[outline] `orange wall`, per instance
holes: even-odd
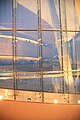
[[[8,101],[0,101],[0,120],[80,120],[80,105],[65,105],[49,104],[33,103],[28,102],[24,102]]]
[[[75,0],[76,8],[79,21],[80,24],[80,0]]]

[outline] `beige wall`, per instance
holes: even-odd
[[[50,104],[45,104],[37,103],[23,102],[7,101],[0,101],[0,120],[80,120],[80,105],[66,105]]]

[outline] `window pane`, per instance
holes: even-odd
[[[17,0],[17,9],[16,16],[16,20],[17,24],[16,22],[17,28],[22,28],[31,29],[29,28],[34,29],[35,28],[36,29],[38,25],[37,26],[38,22],[37,24],[38,20],[37,19],[37,1],[35,0]]]
[[[13,50],[12,43],[12,32],[8,32],[6,31],[4,32],[0,32],[0,64],[1,70],[10,70],[13,68],[12,64],[13,66],[13,61],[12,58],[13,60],[12,54],[13,56],[13,52],[12,48]]]
[[[12,26],[12,0],[0,0],[0,28],[4,28],[2,29],[7,28],[11,28]]]
[[[41,12],[42,24],[42,28],[46,28],[44,29],[48,28],[52,29],[50,28],[59,29],[60,25],[59,24],[59,7],[58,0],[41,0]]]

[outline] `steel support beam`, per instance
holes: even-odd
[[[16,94],[17,82],[16,78],[17,74],[17,66],[16,53],[16,46],[17,48],[16,44],[17,46],[16,41],[16,0],[12,0],[12,41],[13,55],[13,73],[14,81],[13,79],[14,91],[14,100],[16,100]]]
[[[39,63],[40,75],[41,75],[40,82],[40,88],[42,92],[41,93],[42,102],[44,102],[44,91],[43,78],[43,69],[42,56],[42,37],[41,24],[41,0],[37,0],[37,8],[38,22],[38,35],[39,49],[39,59],[40,57]]]

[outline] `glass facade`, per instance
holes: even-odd
[[[80,21],[79,6],[80,2],[77,0],[5,0],[0,0],[0,95],[2,95],[4,100],[14,100],[25,101],[44,102],[55,103],[56,100],[58,104],[59,103],[78,104],[80,100],[80,64],[80,51],[79,53],[80,45]]]

